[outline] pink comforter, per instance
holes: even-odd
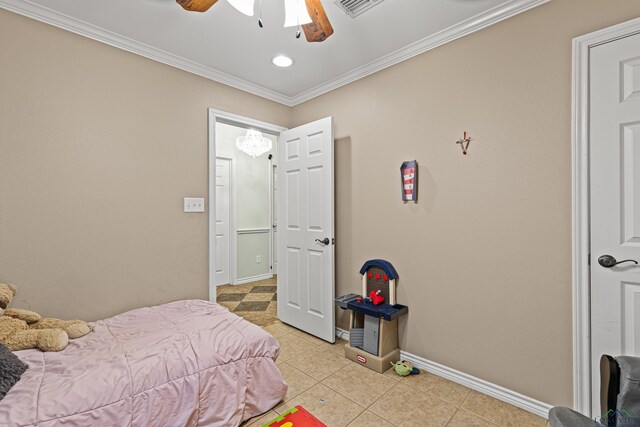
[[[190,300],[134,310],[95,323],[93,333],[71,342],[64,351],[57,353],[44,353],[33,349],[15,353],[30,367],[0,403],[0,426],[90,426],[94,427],[211,426],[237,426],[244,420],[269,410],[284,397],[288,388],[274,362],[280,351],[277,341],[264,330],[238,317],[219,305],[199,300]]]

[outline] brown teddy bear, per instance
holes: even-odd
[[[0,341],[14,351],[35,348],[45,351],[62,351],[67,345],[69,339],[79,338],[91,332],[91,328],[86,322],[78,320],[66,321],[50,318],[43,318],[38,314],[32,311],[7,307],[17,292],[15,285],[0,283]]]

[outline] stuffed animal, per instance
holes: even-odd
[[[14,285],[0,283],[0,341],[14,351],[35,348],[45,351],[60,351],[66,348],[69,339],[79,338],[92,331],[90,326],[85,322],[79,320],[65,321],[57,319],[47,318],[43,319],[40,315],[32,311],[7,307],[11,302],[17,291]]]
[[[416,375],[420,373],[419,369],[413,367],[411,362],[407,361],[399,361],[395,363],[390,362],[396,373],[401,376]]]

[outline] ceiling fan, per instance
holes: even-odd
[[[284,0],[287,16],[285,23],[285,27],[292,26],[301,26],[308,42],[321,42],[325,40],[333,34],[333,29],[330,23],[322,5],[321,0]],[[219,0],[175,0],[184,9],[188,11],[199,12],[205,12],[215,4]],[[254,0],[228,0],[232,6],[246,15],[253,16]],[[300,2],[306,4],[306,11],[297,9]],[[300,37],[300,28],[296,34],[297,39]],[[258,23],[261,28],[263,26],[261,18]],[[304,15],[303,21],[299,19],[301,15]],[[308,12],[305,16],[304,12]]]

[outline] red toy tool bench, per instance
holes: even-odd
[[[360,271],[362,278],[362,296],[351,294],[336,298],[336,305],[344,309],[350,310],[349,331],[349,344],[345,346],[345,357],[380,373],[385,371],[391,367],[391,363],[400,359],[400,351],[398,341],[398,317],[408,313],[408,307],[396,303],[396,282],[399,276],[390,262],[382,260],[370,260],[365,263]]]

